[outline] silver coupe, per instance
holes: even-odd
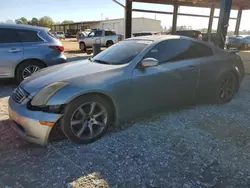
[[[243,62],[238,54],[220,49],[202,41],[184,37],[156,35],[126,39],[112,46],[94,57],[87,60],[53,66],[41,70],[24,80],[15,90],[9,100],[9,115],[15,122],[15,130],[23,137],[29,141],[43,145],[47,143],[52,129],[59,127],[69,140],[75,143],[90,143],[100,138],[107,130],[110,125],[115,125],[129,120],[148,111],[155,111],[161,108],[167,108],[172,106],[190,104],[196,101],[203,101],[210,100],[219,103],[229,102],[238,90],[245,73]]]

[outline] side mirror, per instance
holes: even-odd
[[[144,68],[158,66],[159,63],[157,59],[153,58],[146,58],[142,60],[140,65],[141,65],[142,68]]]

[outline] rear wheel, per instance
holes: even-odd
[[[106,47],[108,48],[109,47],[113,45],[114,44],[113,41],[107,41]]]
[[[242,44],[240,48],[240,50],[247,50],[248,49],[248,45],[246,44]]]
[[[225,74],[219,79],[217,86],[216,95],[216,99],[218,103],[225,103],[231,101],[231,100],[236,92],[237,92],[238,84],[236,76],[231,72],[229,72]]]
[[[75,143],[80,144],[84,144],[92,142],[100,138],[107,131],[108,127],[112,122],[112,111],[109,103],[101,97],[95,95],[92,96],[83,96],[76,99],[69,103],[66,107],[64,111],[64,115],[60,122],[62,130],[68,139]]]
[[[17,67],[16,74],[16,79],[18,82],[19,83],[39,70],[45,67],[46,66],[42,63],[38,61],[34,60],[28,60],[22,63]]]
[[[82,51],[86,51],[86,46],[84,42],[80,42],[80,50]]]

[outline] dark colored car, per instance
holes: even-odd
[[[202,40],[202,33],[200,31],[196,30],[179,30],[181,31],[177,31],[174,33],[170,32],[169,34],[179,35],[180,36],[184,36],[200,40]]]

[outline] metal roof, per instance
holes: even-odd
[[[164,4],[168,4],[172,5],[176,4],[182,6],[188,6],[205,7],[210,7],[214,5],[215,8],[219,8],[220,6],[220,0],[132,0],[130,1],[137,2],[149,3]],[[232,9],[240,9],[238,8],[245,9],[250,9],[250,1],[248,0],[232,0]]]

